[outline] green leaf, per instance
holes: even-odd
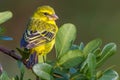
[[[63,53],[65,53],[70,49],[72,44],[75,39],[76,35],[76,30],[75,25],[71,24],[72,23],[69,23],[62,25],[59,30],[56,36],[56,41],[55,45],[57,56],[57,58],[59,58],[65,54]]]
[[[0,80],[10,80],[6,72],[3,72],[0,76]]]
[[[49,80],[51,80],[52,76],[50,75],[52,68],[52,66],[46,63],[38,63],[40,64],[35,64],[37,65],[33,66],[33,69],[34,73],[42,79]]]
[[[20,80],[17,74],[13,79],[14,80]]]
[[[106,45],[105,46],[101,52],[101,54],[97,64],[98,67],[106,61],[104,60],[106,60],[116,52],[116,47],[117,47],[115,43],[110,43]]]
[[[85,56],[86,56],[90,53],[93,53],[93,51],[100,47],[102,43],[101,39],[96,39],[91,41],[84,47],[83,51]]]
[[[64,66],[62,67],[68,68],[73,67],[79,64],[84,60],[83,55],[83,54],[80,50],[76,49],[78,50],[70,50],[65,54],[63,55],[65,56],[63,56],[59,59],[58,64],[60,66]]]
[[[5,22],[11,18],[12,18],[12,12],[10,11],[3,11],[5,12],[0,12],[0,24],[1,24]]]
[[[74,68],[70,68],[69,72],[72,74],[76,73],[78,71]]]
[[[55,79],[56,80],[69,80],[69,78],[70,76],[66,73],[70,72],[68,70],[63,68],[61,70],[61,67],[57,67],[53,69],[53,75]]]
[[[89,53],[88,56],[87,60],[88,66],[88,68],[90,72],[90,80],[95,80],[96,73],[95,69],[96,71],[96,58],[94,54],[93,53]]]
[[[18,66],[21,72],[21,73],[25,73],[25,69],[22,62],[20,61],[16,61],[18,62]]]
[[[7,30],[5,28],[0,26],[0,34],[2,34]]]
[[[81,42],[79,48],[79,50],[83,50],[84,48],[84,44],[85,43]]]
[[[70,49],[71,50],[79,49],[79,46],[74,44],[73,43]]]
[[[99,48],[97,48],[97,49],[93,51],[93,53],[96,57],[100,57],[99,56],[101,52],[101,49]]]
[[[87,63],[87,59],[81,64],[80,71],[82,73],[86,73],[86,71],[88,68]]]
[[[70,79],[71,80],[88,80],[86,76],[84,74],[78,73],[76,73],[72,75]]]
[[[97,80],[118,80],[119,76],[117,72],[113,70],[108,70],[103,73],[103,75]]]
[[[101,71],[100,69],[98,72],[97,70],[96,77],[97,79],[101,77],[103,73],[102,69]]]
[[[26,48],[23,50],[19,48],[16,48],[18,52],[19,52],[22,57],[23,60],[29,58],[30,54],[30,50],[26,49]]]
[[[25,71],[25,69],[22,62],[20,61],[18,61],[18,66],[20,70],[20,80],[23,80]]]
[[[81,41],[80,45],[71,44],[73,45],[71,47],[70,50],[80,49],[79,50],[83,51],[84,47],[83,41],[82,43]]]

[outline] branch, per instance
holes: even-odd
[[[17,54],[15,50],[10,50],[1,46],[0,47],[0,51],[7,55],[8,55],[14,59],[17,60],[22,60],[22,57],[21,56]]]
[[[11,57],[16,60],[20,60],[22,63],[23,61],[23,63],[28,69],[32,69],[33,65],[33,63],[30,63],[30,61],[26,59],[21,59],[23,58],[19,55],[18,54],[15,50],[10,50],[1,46],[0,45],[0,50],[2,53],[7,55]]]

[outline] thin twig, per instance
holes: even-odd
[[[27,64],[26,60],[22,60],[22,57],[19,55],[18,54],[15,50],[11,50],[3,47],[1,45],[0,48],[0,52],[2,52],[2,53],[7,55],[13,58],[13,59],[22,61],[25,66],[29,69],[31,69],[31,67],[27,66]],[[3,70],[2,66],[0,64],[0,76],[2,74]],[[40,80],[38,76],[37,75],[36,80]]]
[[[5,54],[10,56],[11,57],[16,60],[22,60],[22,57],[21,56],[17,54],[15,50],[10,50],[1,46],[0,47],[0,51]]]
[[[2,52],[2,53],[7,55],[11,57],[16,60],[18,60],[22,62],[23,62],[23,64],[27,67],[25,68],[32,69],[33,65],[29,64],[28,65],[29,61],[26,60],[28,59],[22,59],[22,55],[21,57],[15,50],[11,50],[4,47],[0,46],[0,52]],[[31,66],[32,66],[32,67],[31,68]]]
[[[27,59],[22,59],[22,58],[15,50],[11,50],[4,47],[0,46],[0,50],[2,53],[7,55],[11,57],[16,60],[18,60],[22,62],[23,62],[24,65],[29,69],[31,69],[31,66],[28,66],[28,64],[26,60]]]

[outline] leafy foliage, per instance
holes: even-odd
[[[4,23],[5,22],[11,18],[12,18],[12,12],[10,11],[3,11],[5,12],[0,12],[0,24]],[[14,40],[10,37],[1,35],[2,34],[4,33],[5,29],[6,28],[0,27],[0,36],[0,40]]]
[[[3,11],[5,12],[0,12],[0,24],[1,24],[5,22],[11,18],[12,18],[12,12],[10,11]]]
[[[84,47],[83,51],[85,56],[86,56],[90,53],[92,53],[101,46],[102,42],[100,39],[96,39],[91,41]]]
[[[116,80],[120,77],[119,76],[117,72],[111,69],[112,70],[108,70],[103,73],[103,76],[98,79],[99,80]]]
[[[88,44],[84,46],[83,42],[79,45],[72,44],[75,39],[76,29],[74,25],[69,23],[66,23],[68,24],[64,24],[59,30],[56,39],[56,43],[55,43],[57,58],[56,62],[52,62],[54,63],[54,65],[50,64],[53,68],[49,76],[46,75],[46,77],[53,76],[54,79],[52,80],[116,80],[118,79],[118,75],[116,71],[110,71],[113,69],[110,69],[106,72],[101,73],[101,75],[99,76],[97,76],[98,73],[97,68],[99,68],[108,58],[109,57],[113,55],[116,51],[116,44],[114,43],[109,43],[102,49],[100,49],[102,43],[101,39],[96,39],[89,42],[88,43]],[[51,78],[47,79],[42,77],[42,73],[41,75],[38,75],[40,78],[48,80]],[[108,77],[105,76],[110,76],[111,74],[114,76]],[[38,74],[41,72],[42,72],[40,68],[39,70],[40,72]],[[37,66],[41,66],[39,63]],[[34,66],[33,69],[34,71]],[[34,72],[36,73],[35,70]],[[36,70],[38,70],[37,68]]]
[[[1,80],[9,80],[9,78],[6,72],[5,71],[1,74],[0,79]]]
[[[81,63],[84,59],[82,51],[81,51],[77,49],[75,50],[70,50],[66,53],[65,54],[64,56],[63,56],[59,59],[57,64],[60,66],[63,66],[65,68],[70,68],[75,66]]]
[[[41,78],[45,79],[46,80],[52,80],[52,76],[50,75],[52,68],[52,66],[46,63],[38,63],[40,64],[36,64],[33,68],[33,72],[34,70],[35,74]]]
[[[60,28],[57,34],[56,38],[56,42],[55,46],[56,48],[56,52],[57,58],[60,58],[63,54],[64,56],[64,52],[65,54],[70,48],[72,44],[75,39],[76,35],[76,29],[73,24],[69,23],[70,24],[65,24],[61,26],[63,28]],[[65,27],[64,28],[64,26],[65,26]]]
[[[97,69],[100,67],[104,64],[107,59],[116,53],[116,47],[117,47],[115,43],[109,43],[104,46],[103,49],[101,49],[102,41],[101,39],[95,39],[87,43],[86,45],[82,42],[78,45],[74,44],[74,41],[76,37],[76,30],[75,25],[74,25],[70,23],[65,23],[67,24],[62,25],[59,30],[57,34],[55,46],[56,51],[56,55],[57,55],[55,60],[50,62],[51,61],[44,62],[46,63],[41,63],[34,65],[32,69],[35,75],[39,77],[40,80],[118,80],[119,76],[117,72],[114,70],[110,68],[103,71]],[[19,65],[19,66],[21,74],[22,75],[14,77],[13,80],[23,80],[25,71],[24,70],[24,66],[23,68],[20,62]],[[18,48],[19,52],[21,52],[20,48],[19,50]],[[1,76],[5,74],[3,72],[3,74]],[[21,56],[25,57],[24,55]],[[7,77],[6,74],[5,76]],[[24,53],[23,51],[22,53]]]

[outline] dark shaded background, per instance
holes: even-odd
[[[96,38],[101,38],[103,41],[103,45],[104,45],[110,42],[115,42],[117,45],[118,46],[117,53],[108,60],[107,61],[103,66],[102,69],[105,68],[106,68],[111,65],[117,65],[113,68],[116,70],[120,73],[120,61],[119,63],[120,57],[119,51],[120,53],[120,47],[119,43],[120,39],[119,35],[120,33],[120,0],[0,0],[0,11],[4,11],[9,10],[13,12],[13,18],[7,22],[2,25],[3,26],[5,26],[6,30],[5,36],[6,35],[13,37],[15,39],[12,41],[0,41],[0,45],[4,46],[11,49],[16,49],[14,48],[19,47],[20,40],[23,33],[26,27],[27,22],[29,18],[37,7],[42,5],[46,5],[46,4],[51,6],[55,8],[56,13],[59,17],[60,18],[57,22],[57,23],[59,26],[67,22],[70,22],[76,25],[77,27],[77,36],[76,43],[78,44],[81,42],[87,43],[89,41]],[[19,74],[18,68],[15,60],[5,55],[1,54],[0,55],[0,62],[3,66],[5,71],[6,70],[9,74],[9,76],[14,76],[15,74]],[[28,77],[34,78],[35,77],[30,74],[32,74],[31,71],[27,70],[26,74],[27,74]],[[29,76],[27,73],[30,73]],[[52,54],[49,55],[52,56]]]

